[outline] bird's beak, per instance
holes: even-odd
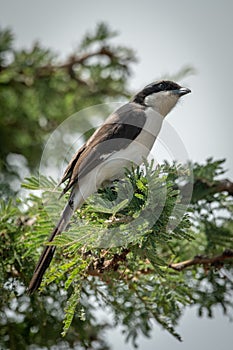
[[[180,89],[174,90],[173,89],[173,93],[179,95],[179,97],[185,95],[192,92],[191,91],[189,88],[181,87]]]

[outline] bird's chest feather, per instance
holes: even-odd
[[[160,115],[151,108],[146,111],[147,118],[143,128],[140,133],[135,139],[130,142],[126,148],[116,151],[109,155],[106,155],[104,160],[100,166],[99,166],[97,178],[97,183],[101,183],[107,180],[113,180],[119,178],[123,176],[125,172],[125,168],[129,169],[132,165],[132,163],[139,166],[148,155],[150,151],[161,128],[163,119]]]

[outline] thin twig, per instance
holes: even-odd
[[[233,259],[233,250],[227,249],[220,255],[219,255],[212,257],[200,256],[196,256],[192,259],[191,259],[177,263],[173,263],[169,264],[169,267],[177,271],[181,271],[191,266],[198,265],[204,265],[217,266],[222,263],[226,260]]]

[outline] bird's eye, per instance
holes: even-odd
[[[163,83],[159,83],[159,86],[158,86],[160,90],[164,90],[165,88],[165,84]]]

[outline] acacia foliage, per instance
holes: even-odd
[[[109,327],[122,326],[126,341],[132,341],[135,346],[139,334],[150,335],[155,322],[179,339],[176,329],[179,319],[185,307],[197,304],[200,316],[206,311],[211,318],[215,305],[220,305],[226,315],[232,315],[232,291],[233,233],[231,217],[232,213],[232,195],[226,188],[219,191],[220,185],[226,180],[219,180],[219,175],[224,172],[222,167],[223,161],[214,161],[209,159],[205,165],[193,164],[194,190],[191,204],[179,224],[172,230],[167,227],[175,204],[181,200],[179,189],[175,186],[178,174],[186,170],[176,165],[165,165],[155,168],[150,164],[146,164],[144,170],[138,168],[127,172],[125,181],[118,183],[113,187],[103,189],[83,205],[73,218],[68,230],[56,238],[57,252],[43,282],[41,293],[30,297],[26,295],[26,289],[41,247],[53,225],[40,196],[36,195],[34,191],[54,189],[54,182],[50,179],[43,178],[39,181],[36,177],[29,178],[24,186],[33,191],[27,201],[31,202],[25,214],[10,203],[1,205],[2,222],[1,227],[2,248],[1,273],[4,294],[1,303],[1,312],[4,316],[1,326],[3,345],[20,341],[25,350],[29,344],[51,347],[56,335],[62,348],[63,343],[70,348],[77,346],[90,349],[107,349],[109,345],[104,342],[103,337],[104,333]],[[148,181],[153,192],[157,194],[158,200],[151,204],[150,217],[154,213],[160,202],[161,188],[166,187],[167,194],[165,203],[155,224],[147,226],[148,221],[134,225],[130,239],[118,246],[103,246],[103,240],[109,226],[122,234],[130,221],[138,216],[148,202]],[[129,185],[133,187],[133,196],[130,201],[109,209],[109,203],[126,191]],[[195,258],[199,258],[201,262],[182,269],[176,269],[176,264]],[[108,321],[100,321],[98,314],[100,308],[112,316]],[[209,188],[207,196],[204,190],[201,196],[199,181],[205,184],[205,189]],[[13,308],[14,312],[10,322],[6,312]],[[43,335],[49,329],[49,336],[44,340]],[[9,326],[18,331],[12,333]],[[207,257],[212,259],[205,263]]]

